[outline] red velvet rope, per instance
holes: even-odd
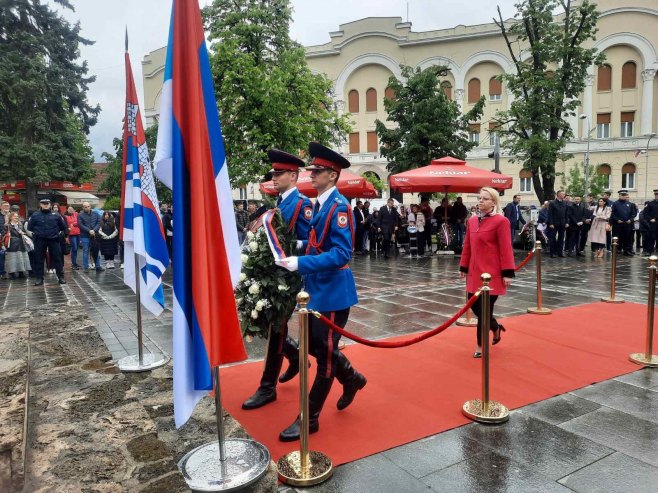
[[[517,265],[514,270],[517,271],[524,267],[531,259],[534,255],[535,254],[535,250],[533,249],[527,256],[524,260]]]
[[[336,325],[328,318],[316,311],[311,311],[312,314],[318,318],[333,330],[350,339],[356,342],[370,347],[383,348],[397,348],[409,346],[417,343],[434,336],[448,328],[470,308],[476,301],[481,292],[479,289],[456,314],[442,325],[420,335],[412,338],[399,341],[372,341],[355,335]]]

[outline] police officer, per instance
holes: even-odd
[[[36,279],[35,286],[43,285],[44,281],[43,277],[44,263],[46,253],[46,249],[49,251],[52,264],[56,272],[60,284],[66,284],[64,277],[60,240],[65,234],[67,226],[62,216],[58,213],[51,211],[49,199],[40,199],[40,210],[32,214],[29,221],[28,226],[29,231],[33,234],[35,248],[34,250],[35,264],[32,266],[34,275]]]
[[[310,200],[298,191],[296,186],[300,169],[305,166],[304,161],[297,156],[272,148],[267,154],[273,168],[267,174],[271,174],[273,182],[279,192],[277,204],[283,218],[288,225],[288,231],[294,231],[297,241],[307,240],[312,212],[312,205]],[[268,340],[268,344],[263,372],[259,387],[255,393],[241,405],[244,410],[256,409],[276,400],[276,391],[277,377],[282,384],[292,379],[299,372],[299,361],[298,344],[288,335],[288,324],[286,320],[278,331],[271,330]],[[285,373],[279,377],[284,355],[289,361],[289,366]]]
[[[348,264],[352,253],[354,229],[352,212],[348,201],[337,190],[336,183],[342,169],[350,167],[350,163],[339,154],[318,143],[313,142],[308,145],[312,161],[310,166],[312,183],[319,196],[314,207],[308,241],[303,242],[307,254],[299,257],[289,257],[276,263],[292,271],[298,270],[303,275],[306,289],[310,296],[309,309],[318,311],[342,328],[347,324],[350,307],[358,302],[354,278]],[[366,385],[366,378],[354,369],[347,358],[337,349],[340,336],[314,316],[309,318],[309,351],[317,360],[317,373],[309,394],[309,433],[317,432],[319,428],[319,416],[335,377],[343,384],[343,393],[337,404],[338,409],[342,410],[352,402],[357,392]],[[279,440],[284,441],[299,440],[300,422],[299,417],[291,425],[280,433]]]
[[[644,248],[645,253],[651,254],[655,251],[658,240],[658,189],[653,190],[654,196],[654,200],[652,201],[646,206],[644,214],[646,219],[649,224],[649,227]]]
[[[628,200],[628,192],[625,188],[618,191],[620,199],[613,203],[611,210],[611,215],[610,220],[612,224],[612,235],[619,237],[619,248],[625,256],[633,256],[633,234],[634,220],[637,214],[637,209],[636,205]]]

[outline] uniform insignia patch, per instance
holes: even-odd
[[[310,207],[306,207],[304,210],[304,216],[305,218],[310,220],[312,217],[312,208]]]
[[[337,222],[339,227],[342,228],[346,227],[348,223],[348,218],[347,213],[341,212],[339,212],[338,215]]]

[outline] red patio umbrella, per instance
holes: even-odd
[[[343,170],[340,174],[337,184],[338,191],[347,198],[373,198],[378,196],[377,192],[373,185],[366,179],[353,173]],[[297,182],[297,186],[300,192],[308,197],[312,198],[317,196],[317,192],[312,186],[311,182],[310,171],[302,171]],[[279,193],[271,180],[260,184],[260,192],[271,196],[275,196]]]
[[[389,176],[390,189],[405,193],[418,192],[448,192],[477,193],[483,186],[491,187],[500,191],[512,187],[512,177],[476,168],[468,165],[465,161],[450,157],[432,160],[429,165]]]

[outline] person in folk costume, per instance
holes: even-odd
[[[294,231],[296,239],[300,241],[307,240],[310,227],[310,222],[312,214],[312,204],[309,198],[299,192],[296,186],[300,169],[305,166],[304,161],[297,156],[275,149],[270,149],[267,154],[273,168],[268,173],[279,192],[276,204],[288,226],[289,231]],[[259,386],[255,393],[242,404],[242,408],[246,410],[257,409],[277,399],[276,390],[277,380],[282,383],[289,381],[299,372],[299,360],[298,345],[288,334],[288,325],[287,321],[291,312],[278,332],[271,330],[268,339],[268,343],[263,372]],[[285,373],[279,377],[283,362],[284,355],[289,361],[289,366]]]
[[[341,171],[351,164],[341,155],[318,143],[309,143],[309,155],[313,158],[310,166],[312,183],[319,196],[313,210],[308,241],[303,241],[302,245],[305,249],[305,255],[297,257],[293,256],[276,262],[290,271],[298,271],[303,277],[306,290],[311,297],[307,308],[320,312],[340,327],[345,327],[349,317],[350,307],[358,303],[354,278],[349,266],[354,238],[353,214],[348,200],[337,191],[336,184]],[[338,350],[340,335],[332,330],[316,317],[309,317],[309,351],[317,361],[317,373],[309,394],[309,433],[316,433],[319,429],[319,416],[333,383],[335,376],[343,386],[343,393],[336,404],[339,411],[351,404],[357,392],[367,385],[367,379],[355,370],[345,355]],[[300,438],[300,421],[299,417],[278,436],[281,441],[294,441]]]

